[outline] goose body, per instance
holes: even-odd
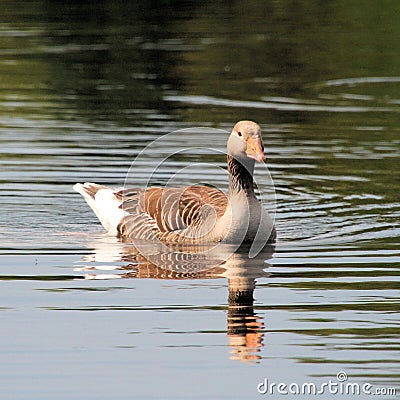
[[[229,137],[227,147],[227,156],[229,180],[229,193],[205,186],[189,186],[181,188],[165,188],[153,187],[145,189],[113,189],[93,183],[76,184],[73,189],[81,194],[93,210],[108,233],[119,236],[128,241],[143,240],[160,240],[167,243],[213,243],[222,242],[239,244],[252,242],[256,240],[270,243],[275,241],[276,233],[272,219],[255,196],[253,186],[254,161],[265,161],[260,127],[252,121],[240,121],[234,127]]]

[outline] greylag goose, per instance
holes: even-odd
[[[111,234],[133,242],[137,240],[157,240],[167,243],[216,243],[220,242],[237,244],[257,242],[271,243],[275,241],[276,233],[272,219],[255,196],[253,185],[253,176],[255,161],[262,162],[265,160],[260,126],[253,121],[240,121],[234,127],[227,142],[227,159],[229,179],[228,193],[205,186],[189,186],[182,188],[166,188],[152,187],[145,189],[113,189],[93,183],[75,184],[73,189],[81,194],[97,216],[105,229]]]

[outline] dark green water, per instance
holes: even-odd
[[[0,399],[197,399],[308,398],[279,394],[261,396],[256,390],[259,382],[312,382],[319,385],[345,371],[349,382],[386,390],[399,386],[399,353],[400,177],[400,3],[396,1],[203,1],[121,2],[1,1],[0,8]],[[125,245],[105,235],[92,212],[71,187],[75,182],[90,181],[121,187],[132,162],[142,149],[163,135],[179,129],[202,126],[230,130],[239,119],[255,119],[262,127],[268,166],[275,186],[278,245],[250,261],[240,254],[215,269],[193,268],[193,260],[160,253],[156,268]],[[224,134],[213,137],[184,133],[150,149],[128,177],[137,186],[145,186],[157,157],[188,147],[205,146],[216,150],[177,155],[165,162],[155,182],[163,185],[178,171],[173,183],[184,185],[201,181],[224,187]],[[356,396],[325,393],[321,398],[372,398],[364,393]],[[374,398],[396,398],[391,393]]]

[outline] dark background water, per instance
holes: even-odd
[[[347,372],[350,381],[389,388],[398,385],[398,302],[400,215],[399,183],[400,43],[400,4],[396,1],[192,1],[130,2],[114,1],[2,1],[0,5],[0,321],[0,397],[20,399],[113,398],[258,398],[257,385],[266,377],[275,382],[325,382],[341,371]],[[164,270],[139,260],[128,247],[104,235],[93,213],[71,187],[77,181],[92,181],[120,187],[135,156],[153,140],[177,129],[199,126],[230,130],[239,119],[255,119],[262,127],[268,164],[276,189],[276,218],[279,240],[274,254],[262,254],[253,262],[237,257],[222,270],[195,274],[182,273],[185,262],[173,258]],[[224,186],[224,156],[196,151],[167,161],[157,183],[165,183],[175,171],[195,162],[196,166],[175,178],[180,185],[204,181]],[[208,145],[223,152],[226,136],[202,137],[187,133],[165,142],[163,148],[153,148],[154,155],[173,152],[181,146]],[[155,163],[150,151],[131,175],[135,184],[144,185]],[[235,304],[233,293],[254,291],[254,304]]]

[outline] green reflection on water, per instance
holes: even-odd
[[[1,67],[3,88],[15,94],[15,90],[29,91],[31,98],[65,103],[72,112],[92,120],[109,120],[122,123],[137,119],[132,110],[151,108],[190,120],[205,121],[209,109],[178,108],[162,100],[166,93],[184,93],[244,100],[256,100],[266,96],[299,98],[313,101],[319,94],[317,83],[344,77],[392,76],[398,73],[400,58],[398,37],[400,29],[397,18],[400,6],[396,1],[366,2],[363,7],[353,1],[318,2],[300,1],[246,1],[226,3],[202,2],[148,2],[144,4],[136,2],[106,1],[76,4],[49,1],[19,2],[19,12],[15,12],[13,1],[3,1],[0,9],[7,17],[0,40],[3,61]],[[245,116],[274,123],[315,123],[331,117],[319,114],[248,110],[240,111],[212,110],[213,122],[232,121]],[[373,105],[399,95],[399,85],[361,85],[355,94],[371,96]],[[332,104],[344,103],[340,97],[344,87],[331,87],[326,94],[333,95]],[[51,114],[55,104],[47,104],[46,111]],[[358,126],[362,120],[362,115],[355,117]],[[21,109],[22,114],[31,110],[28,106]],[[63,113],[56,109],[57,116]]]

